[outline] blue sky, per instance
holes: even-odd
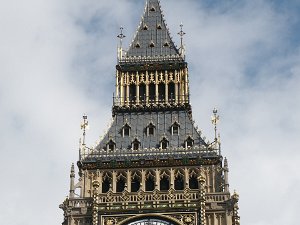
[[[19,2],[13,0],[2,2],[0,10],[0,78],[0,119],[1,127],[0,136],[1,148],[0,171],[2,200],[0,204],[0,220],[5,225],[42,224],[60,224],[63,218],[62,212],[58,207],[68,193],[70,164],[77,161],[81,118],[84,113],[88,113],[90,124],[87,141],[92,146],[106,130],[110,120],[116,61],[119,27],[123,25],[126,37],[124,46],[129,46],[144,9],[144,1],[138,0],[109,1],[99,0],[52,0]],[[221,120],[219,129],[221,134],[223,155],[228,157],[230,169],[230,189],[237,189],[240,195],[240,210],[242,225],[298,225],[300,177],[298,170],[300,141],[300,88],[300,2],[295,0],[285,1],[252,0],[236,1],[188,0],[184,1],[162,0],[161,4],[174,41],[179,45],[178,33],[181,21],[187,34],[184,39],[189,67],[193,117],[208,139],[213,139],[213,129],[209,121],[214,106],[219,109]]]

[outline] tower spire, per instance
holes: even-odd
[[[74,184],[75,177],[75,173],[74,164],[73,162],[71,166],[70,177],[70,187],[69,196],[70,200],[72,198],[74,198],[75,192],[75,182]]]

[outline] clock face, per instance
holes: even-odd
[[[130,223],[127,225],[175,225],[175,224],[168,221],[162,220],[160,219],[150,218],[148,219],[141,219]]]

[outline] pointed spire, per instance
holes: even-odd
[[[224,169],[223,167],[224,171],[224,190],[225,192],[229,192],[229,188],[228,173],[229,171],[227,158],[225,156],[224,163]]]
[[[70,187],[69,196],[70,200],[72,198],[74,198],[75,192],[75,186],[74,182],[75,178],[75,171],[74,164],[73,162],[71,166],[70,177]]]
[[[147,0],[145,10],[135,36],[126,54],[123,58],[127,59],[130,58],[140,58],[149,57],[154,59],[154,61],[156,57],[170,57],[174,58],[176,57],[180,57],[179,51],[172,40],[169,31],[163,18],[163,15],[160,4],[158,0]]]

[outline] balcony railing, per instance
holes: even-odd
[[[138,160],[142,159],[146,160],[161,159],[175,158],[173,159],[188,158],[196,158],[200,156],[203,157],[214,157],[220,155],[220,151],[218,148],[208,147],[202,145],[195,146],[188,148],[182,148],[184,147],[177,148],[157,149],[157,148],[133,150],[123,149],[117,149],[113,151],[93,149],[89,149],[84,146],[80,149],[80,160],[91,161],[99,159],[103,161],[120,160],[120,161],[127,160]]]
[[[113,106],[116,107],[120,107],[125,106],[129,107],[134,106],[141,106],[146,105],[151,106],[164,104],[172,106],[173,105],[184,105],[189,103],[189,96],[187,95],[182,95],[174,96],[172,95],[166,99],[164,95],[160,95],[156,98],[155,96],[148,96],[144,95],[137,98],[136,96],[122,97],[113,97]]]
[[[99,209],[106,210],[129,209],[153,208],[166,207],[197,207],[200,201],[199,196],[199,190],[193,190],[189,189],[187,190],[178,191],[173,190],[165,191],[160,191],[156,190],[152,191],[142,191],[131,193],[124,191],[121,193],[113,193],[111,192],[98,194],[98,205]],[[74,198],[72,199],[68,199],[66,203],[67,203],[68,207],[77,208],[91,208],[93,204],[93,198]],[[209,193],[205,194],[207,203],[215,202],[219,203],[227,201],[230,199],[230,194],[223,192],[216,193]]]

